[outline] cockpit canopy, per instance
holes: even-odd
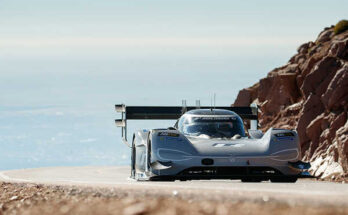
[[[186,113],[179,119],[178,126],[178,130],[184,134],[188,136],[198,137],[203,136],[211,138],[231,138],[237,135],[244,137],[245,133],[242,119],[235,113],[233,111],[217,109],[209,110],[211,109],[198,109],[196,110],[192,110]]]

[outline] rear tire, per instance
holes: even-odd
[[[296,177],[290,177],[288,178],[277,178],[271,179],[269,180],[273,183],[294,183],[298,180],[297,179]]]

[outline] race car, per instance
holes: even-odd
[[[204,179],[239,179],[244,182],[258,182],[270,180],[272,182],[296,182],[298,178],[311,177],[308,171],[310,163],[300,161],[300,147],[297,132],[292,130],[270,128],[264,133],[258,129],[258,122],[257,118],[258,112],[257,106],[245,107],[188,107],[173,106],[169,107],[159,106],[127,106],[122,104],[115,106],[117,112],[121,112],[122,118],[116,120],[116,125],[122,128],[123,141],[131,148],[131,173],[130,178],[137,180],[166,181]],[[157,119],[176,120],[175,126],[167,128],[138,130],[133,134],[131,144],[127,140],[127,120],[146,120],[149,119]],[[251,128],[245,131],[245,126],[248,122]]]

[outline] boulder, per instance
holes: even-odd
[[[300,116],[299,122],[298,122],[296,130],[297,130],[299,137],[301,145],[302,144],[310,140],[306,133],[306,129],[307,127],[311,122],[313,120],[324,111],[324,107],[322,103],[321,102],[320,97],[314,94],[310,94],[310,95],[304,104],[303,108],[302,113]]]
[[[294,60],[294,63],[301,64],[305,61],[307,57],[305,56],[307,55],[302,54],[301,55],[297,55]]]
[[[345,64],[335,75],[333,79],[331,81],[326,90],[326,91],[321,97],[322,102],[327,110],[337,110],[340,108],[347,107],[348,101],[348,64]]]
[[[270,78],[266,77],[268,78],[264,78],[259,81],[260,85],[258,92],[258,98],[260,102],[264,102],[266,99],[271,89],[273,80],[275,78]]]
[[[336,138],[338,150],[339,161],[345,173],[348,173],[348,121],[346,121],[346,123],[341,128],[337,130],[336,134]]]
[[[258,100],[257,95],[258,94],[259,84],[258,82],[251,87],[240,90],[236,99],[233,105],[234,106],[248,106],[252,103],[258,103],[258,101],[257,102],[254,100]]]
[[[329,52],[329,56],[337,57],[343,59],[348,60],[348,38],[345,39],[341,41],[334,41],[330,47]]]
[[[341,114],[336,117],[335,118],[331,124],[330,128],[329,129],[329,140],[333,140],[334,139],[336,135],[336,131],[337,131],[346,123],[347,119],[347,114],[346,112],[342,112]]]
[[[300,54],[306,54],[308,53],[308,49],[314,46],[315,45],[314,43],[310,41],[311,42],[309,42],[302,44],[299,48],[298,46],[297,52]]]
[[[320,43],[328,41],[333,37],[334,33],[332,28],[330,29],[328,29],[321,32],[318,37],[316,41],[316,43]]]
[[[278,74],[277,76],[269,77],[265,78],[260,81],[260,87],[258,92],[258,96],[259,100],[263,102],[267,100],[269,102],[262,104],[263,108],[264,114],[273,114],[277,113],[282,109],[296,102],[300,95],[297,85],[296,80],[296,74]]]
[[[299,65],[299,66],[301,73],[302,77],[306,77],[311,71],[314,67],[314,66],[318,61],[318,59],[317,58],[312,56],[312,57],[307,58],[307,59],[304,63]],[[300,86],[303,84],[298,85]]]
[[[319,142],[319,138],[322,132],[321,126],[324,119],[325,114],[323,112],[322,114],[318,116],[312,121],[310,123],[307,127],[306,129],[306,133],[307,137],[309,137],[312,142]]]
[[[233,106],[237,107],[238,106],[249,106],[251,102],[251,94],[250,90],[249,90],[245,88],[245,89],[240,90],[238,94],[237,98],[234,103]]]
[[[312,71],[306,76],[305,76],[301,89],[302,94],[307,98],[309,94],[315,92],[315,91],[326,78],[331,75],[332,76],[331,72],[332,73],[337,71],[339,67],[339,63],[336,58],[330,57],[325,57],[325,58],[321,60],[317,63]]]

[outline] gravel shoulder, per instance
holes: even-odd
[[[233,200],[229,199],[222,199],[218,200],[202,198],[188,198],[174,192],[171,196],[151,195],[144,193],[128,192],[124,190],[82,186],[73,186],[69,185],[59,186],[28,183],[14,183],[0,182],[0,215],[11,214],[89,214],[123,214],[127,215],[146,214],[166,214],[170,215],[183,214],[217,214],[221,215],[228,214],[311,214],[348,214],[348,207],[338,207],[327,205],[304,205],[287,203],[265,198],[258,200],[237,199]]]

